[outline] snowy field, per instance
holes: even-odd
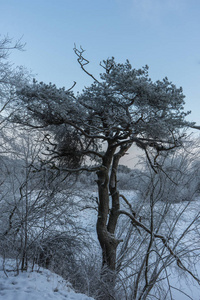
[[[92,299],[83,294],[75,293],[73,289],[69,283],[61,277],[43,268],[35,267],[33,273],[31,270],[18,274],[13,270],[17,267],[15,261],[11,260],[6,261],[5,266],[2,259],[0,259],[0,300],[52,300],[50,299],[59,300],[87,300]],[[200,300],[200,286],[189,277],[186,277],[184,272],[177,274],[174,268],[170,270],[168,280],[170,281],[170,285],[173,286],[171,295],[173,300],[186,300],[190,299],[195,300]],[[87,209],[85,210],[81,210],[79,216],[77,216],[77,220],[81,227],[85,227],[93,238],[97,243],[96,232],[96,224],[97,212],[93,209]],[[177,234],[181,234],[194,215],[199,211],[200,207],[199,199],[197,199],[191,203],[185,211],[180,221],[177,225]],[[134,199],[135,205],[138,206],[135,193],[131,191],[123,191],[129,201]],[[172,210],[175,212],[180,210],[181,205],[185,206],[187,203],[186,201],[181,204],[179,203],[172,205]],[[187,239],[190,244],[194,238],[194,231],[191,231]],[[196,273],[200,275],[200,262],[196,261]],[[141,206],[140,214],[143,210],[146,211],[146,207]],[[93,192],[91,196],[95,197],[97,193]],[[77,197],[77,201],[81,200]],[[149,300],[154,298],[149,297]]]
[[[92,300],[94,299],[85,295],[74,292],[69,283],[59,276],[53,273],[48,270],[41,268],[37,270],[20,273],[16,276],[16,272],[11,271],[15,265],[14,261],[10,260],[7,262],[6,266],[3,266],[3,262],[1,258],[0,263],[0,300],[68,300]],[[186,300],[190,299],[195,300],[200,300],[200,288],[195,284],[191,282],[185,282],[184,278],[181,280],[176,278],[176,274],[172,274],[171,279],[173,283],[177,288],[181,288],[182,292],[181,294],[179,291],[174,290],[173,295],[173,300]]]
[[[171,292],[172,300],[186,300],[190,299],[195,300],[200,300],[200,285],[196,282],[182,270],[178,270],[178,274],[174,268],[171,268],[170,270],[168,279],[172,287]],[[182,234],[187,226],[199,211],[200,209],[200,199],[198,198],[194,201],[193,201],[188,205],[187,201],[180,203],[176,203],[171,205],[172,215],[182,211],[184,212],[176,225],[176,229],[175,231],[178,236]],[[79,217],[79,221],[81,225],[86,227],[91,234],[93,238],[97,240],[95,228],[97,213],[93,210],[89,209],[81,212]],[[145,214],[147,209],[146,205],[137,202],[137,197],[134,191],[126,191],[128,190],[120,192],[131,202],[135,203],[135,211],[139,206],[140,214]],[[196,234],[192,229],[188,235],[187,233],[186,240],[186,245],[187,243],[191,244],[197,239]],[[200,277],[200,262],[197,261],[195,266],[196,270],[196,274]],[[159,211],[163,204],[158,202],[157,208]],[[122,202],[123,209],[128,208]],[[95,192],[93,192],[91,196],[95,197]],[[156,299],[151,297],[147,299]],[[165,234],[165,228],[163,228],[164,232]],[[158,300],[164,300],[163,298]]]
[[[85,295],[81,294],[75,293],[68,282],[61,277],[45,269],[35,267],[35,271],[28,270],[30,271],[21,273],[17,274],[15,271],[11,271],[16,267],[14,260],[8,260],[4,266],[3,261],[4,260],[0,259],[0,299],[3,300],[67,300],[91,300],[94,298],[90,298]]]

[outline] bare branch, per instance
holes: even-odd
[[[77,60],[80,65],[82,70],[95,81],[99,83],[99,81],[90,73],[86,70],[84,66],[90,63],[89,62],[89,61],[83,57],[83,53],[86,51],[84,50],[83,49],[80,45],[80,50],[77,49],[75,43],[74,45],[74,49],[73,47],[74,53],[78,56]]]
[[[171,285],[169,286],[173,289],[174,289],[178,291],[189,298],[189,299],[193,300],[195,299],[191,297],[181,289],[179,289]]]
[[[76,82],[75,80],[73,84],[69,89],[65,90],[68,91],[68,92],[74,88],[76,84]]]
[[[190,128],[192,128],[200,130],[200,126],[193,125],[195,126],[190,126]]]
[[[132,206],[125,196],[121,194],[119,196],[122,198],[129,207],[130,210],[134,217],[136,217],[136,213],[135,212],[132,208]]]
[[[162,242],[164,246],[165,246],[172,256],[173,257],[174,257],[179,268],[180,268],[190,274],[196,282],[200,285],[200,279],[195,276],[191,271],[186,268],[180,259],[172,249],[169,245],[168,243],[168,239],[163,236],[164,235],[156,234],[152,233],[145,225],[140,222],[133,216],[129,213],[125,211],[121,210],[120,209],[119,214],[123,214],[128,216],[136,226],[138,226],[145,230],[145,231],[151,235],[153,234],[154,237],[157,238],[161,239]]]
[[[53,169],[56,169],[61,171],[73,173],[77,173],[82,171],[95,172],[105,168],[104,166],[100,165],[96,166],[87,167],[89,166],[83,166],[79,168],[74,169],[68,168],[64,168],[53,166]]]

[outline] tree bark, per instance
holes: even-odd
[[[124,155],[130,146],[131,145],[125,145],[115,154],[116,147],[109,146],[104,156],[103,161],[102,169],[97,172],[98,180],[97,179],[98,188],[99,204],[98,208],[97,231],[98,238],[102,251],[102,273],[101,280],[104,284],[103,289],[104,291],[101,290],[101,295],[99,299],[113,299],[114,293],[116,270],[116,261],[117,247],[120,241],[115,238],[115,232],[119,215],[120,205],[119,197],[119,193],[117,189],[117,170],[120,158]],[[109,203],[111,195],[112,200],[111,209]]]
[[[115,271],[116,255],[116,249],[118,244],[117,241],[114,236],[114,232],[109,232],[108,227],[107,225],[110,211],[109,210],[109,190],[108,186],[109,178],[107,169],[102,171],[98,171],[97,173],[98,177],[98,183],[99,203],[98,212],[97,227],[97,231],[98,239],[100,243],[102,250],[102,267],[108,267],[110,270]]]

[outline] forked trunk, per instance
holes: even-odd
[[[108,171],[100,171],[97,173],[98,177],[99,203],[98,211],[97,230],[98,239],[101,246],[102,252],[102,262],[101,283],[100,291],[98,299],[104,300],[108,299],[113,299],[114,290],[115,284],[115,279],[116,257],[116,252],[118,244],[118,241],[115,239],[114,234],[110,233],[107,226],[109,214],[109,199],[108,176]]]
[[[101,282],[103,283],[101,293],[101,295],[98,299],[106,300],[114,298],[114,293],[116,273],[116,261],[117,247],[120,241],[115,237],[115,232],[118,220],[120,207],[119,197],[119,193],[117,189],[117,170],[120,158],[126,153],[131,144],[126,144],[120,148],[119,152],[115,153],[116,148],[110,147],[105,154],[103,161],[103,166],[101,170],[97,172],[98,180],[97,179],[99,198],[98,216],[97,225],[97,231],[98,239],[100,243],[102,251],[102,265]],[[112,201],[110,209],[109,205],[109,195]],[[109,170],[111,171],[109,174]]]

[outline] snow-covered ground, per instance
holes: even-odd
[[[200,285],[196,282],[189,276],[184,271],[177,273],[173,268],[169,268],[169,275],[168,280],[170,284],[171,288],[171,295],[173,300],[189,300],[187,299],[196,300],[200,300]],[[171,209],[174,215],[179,212],[184,211],[179,221],[176,225],[176,234],[181,235],[184,230],[199,211],[200,209],[200,199],[196,197],[195,201],[192,201],[188,206],[188,202],[186,201],[182,203],[176,203],[171,205]],[[97,212],[92,209],[87,209],[80,212],[78,220],[81,226],[87,228],[91,235],[94,240],[98,243],[96,233],[96,226]],[[140,208],[140,215],[147,210],[147,207],[143,204],[137,202],[137,197],[135,192],[130,190],[121,191],[121,193],[126,196],[127,199],[135,204],[134,210],[136,211],[138,206]],[[195,241],[195,233],[192,229],[188,235],[187,234],[188,243],[192,243],[192,240]],[[198,260],[195,267],[196,269],[196,273],[200,278],[200,263]],[[91,192],[90,196],[96,197],[96,192]],[[163,203],[158,204],[158,210],[162,208]],[[123,201],[122,204],[123,209],[127,208],[125,203]],[[77,202],[81,200],[77,198]],[[162,298],[158,300],[163,300]],[[187,209],[184,208],[187,207]]]
[[[0,257],[0,300],[65,300],[63,299],[72,300],[87,300],[92,299],[83,294],[75,293],[69,283],[61,277],[45,269],[36,266],[33,271],[24,272],[17,275],[16,271],[12,271],[16,266],[14,260],[7,260],[4,266],[3,261]],[[178,275],[174,269],[171,268],[168,279],[172,287],[172,300],[186,300],[190,299],[195,300],[200,300],[200,286],[191,279],[186,277],[184,272]],[[97,241],[95,223],[96,225],[97,212],[93,209],[82,209],[77,217],[78,223],[89,231],[93,239]],[[199,210],[199,199],[195,199],[184,213],[177,227],[177,233],[181,233],[190,221]],[[132,191],[124,191],[124,193],[130,202],[133,198],[136,202],[136,194]],[[182,203],[172,204],[173,212],[178,211],[178,207],[186,205],[188,203],[184,202]],[[200,275],[200,262],[196,261],[196,273]],[[191,231],[188,237],[192,241],[194,238],[193,233],[195,232]],[[92,192],[91,195],[95,197],[96,193]],[[143,209],[141,205],[141,214]],[[77,202],[80,200],[78,197]]]
[[[29,270],[28,272],[21,272],[17,275],[16,271],[11,271],[15,268],[15,264],[14,260],[7,260],[4,266],[3,261],[0,257],[0,300],[64,300],[90,300],[94,299],[86,296],[87,295],[75,293],[68,282],[61,277],[45,269],[35,267],[34,271]]]

